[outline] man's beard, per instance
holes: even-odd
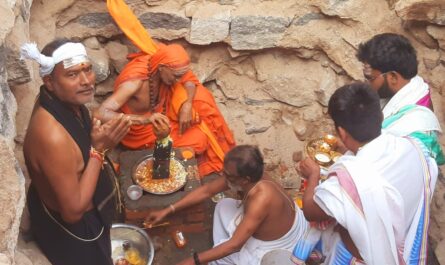
[[[379,88],[377,92],[378,92],[379,97],[383,99],[387,99],[392,97],[396,94],[394,92],[390,90],[389,85],[387,81],[387,79],[385,75],[384,78],[384,82],[380,88]]]
[[[243,189],[237,185],[233,185],[233,184],[229,182],[227,183],[230,190],[236,194],[240,193],[241,192],[242,194],[243,190]]]

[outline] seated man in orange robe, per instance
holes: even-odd
[[[222,170],[224,155],[235,144],[233,136],[220,112],[212,95],[198,80],[190,69],[190,60],[182,46],[173,44],[171,45],[155,44],[151,38],[130,10],[122,0],[109,0],[107,2],[110,13],[122,30],[143,52],[129,56],[131,60],[121,72],[115,82],[114,93],[106,99],[95,113],[96,118],[106,121],[113,118],[118,112],[122,112],[130,116],[133,124],[129,133],[122,141],[123,145],[131,149],[153,148],[156,137],[153,129],[162,130],[169,126],[171,130],[170,135],[173,140],[173,147],[191,146],[198,155],[199,174],[203,176]]]

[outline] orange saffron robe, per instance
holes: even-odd
[[[171,123],[171,135],[174,147],[192,147],[198,155],[198,164],[200,176],[204,176],[222,170],[225,153],[231,149],[235,144],[233,136],[217,106],[212,94],[199,81],[189,69],[177,83],[170,87],[163,84],[159,89],[160,102],[155,108],[155,112],[165,112]],[[133,43],[144,52],[135,55],[131,61],[127,64],[115,81],[115,90],[119,89],[119,85],[126,81],[135,80],[147,80],[149,75],[153,74],[161,64],[177,69],[189,64],[189,59],[184,49],[179,45],[172,45],[156,44],[134,14],[122,0],[107,0],[108,10],[120,28]],[[123,145],[133,149],[149,148],[153,147],[156,138],[151,125],[133,125],[126,137],[122,141]],[[188,96],[184,86],[185,82],[192,82],[196,87],[196,92],[193,101],[193,121],[198,117],[199,122],[186,130],[183,135],[179,135],[179,124],[178,115],[182,104],[186,101]],[[122,113],[132,114],[130,108],[125,103],[121,108]]]

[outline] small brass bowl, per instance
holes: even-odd
[[[324,152],[316,152],[314,156],[314,158],[317,163],[322,166],[329,166],[330,162],[331,164],[331,159],[329,154]]]
[[[318,150],[321,152],[325,153],[329,153],[332,149],[330,145],[325,142],[322,143],[318,146]]]
[[[340,153],[335,151],[331,151],[330,154],[331,160],[332,158],[333,163],[337,162],[338,158],[340,158],[343,154]]]
[[[336,146],[337,142],[337,138],[334,136],[330,134],[326,134],[323,138],[323,141],[328,144],[333,148]]]

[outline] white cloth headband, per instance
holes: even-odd
[[[41,54],[37,47],[36,43],[27,43],[23,44],[20,50],[21,59],[25,58],[33,60],[40,64],[40,68],[39,72],[41,77],[48,75],[52,72],[56,64],[63,62],[65,69],[72,66],[82,63],[89,62],[86,51],[84,45],[80,43],[75,43],[69,42],[64,44],[58,48],[53,52],[52,57],[44,56],[46,55]]]

